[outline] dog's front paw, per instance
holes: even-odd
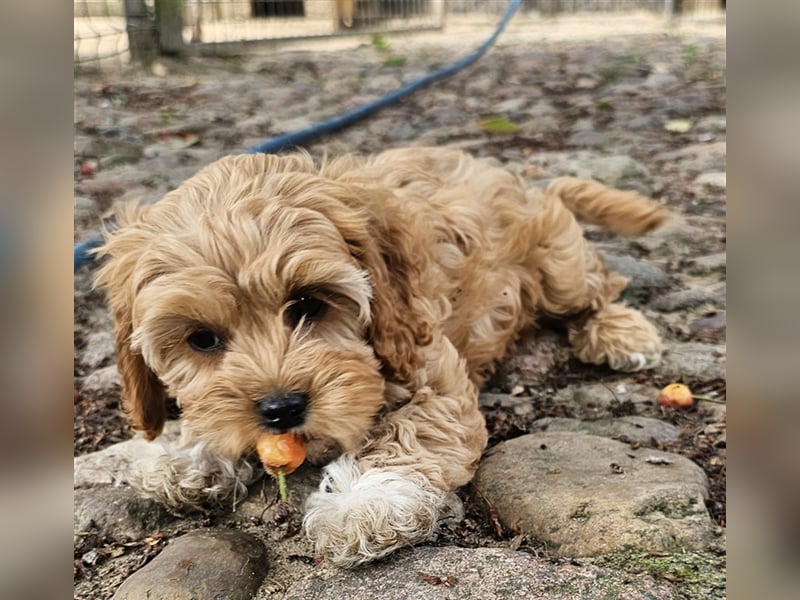
[[[247,486],[258,477],[251,464],[246,459],[232,460],[223,458],[210,451],[204,443],[198,443],[188,446],[181,446],[168,442],[152,442],[148,452],[139,456],[128,483],[142,494],[155,499],[173,511],[179,513],[185,510],[202,510],[211,506],[231,503],[235,509],[236,502],[247,497]]]
[[[383,557],[397,549],[425,540],[433,533],[445,494],[431,485],[422,476],[385,469],[372,468],[361,473],[353,458],[343,457],[324,468],[320,491],[312,494],[307,501],[304,525],[307,534],[314,543],[317,554],[338,566],[350,567]]]

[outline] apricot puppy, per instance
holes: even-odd
[[[254,472],[249,460],[263,434],[290,432],[302,439],[309,461],[325,465],[319,490],[308,498],[303,526],[321,555],[338,565],[350,566],[382,557],[400,547],[422,541],[434,531],[446,493],[470,481],[488,438],[477,402],[478,387],[522,330],[534,324],[540,314],[565,318],[576,358],[630,372],[656,365],[662,350],[657,331],[639,312],[615,302],[627,279],[608,271],[601,257],[587,245],[576,217],[624,234],[642,234],[659,225],[668,215],[662,206],[633,192],[613,190],[594,182],[562,177],[543,191],[528,189],[520,178],[490,163],[446,148],[409,148],[366,157],[346,156],[316,163],[306,154],[230,156],[210,165],[152,206],[127,209],[100,252],[106,258],[96,281],[106,289],[115,320],[119,368],[124,382],[124,403],[132,425],[152,440],[160,434],[165,420],[165,398],[174,397],[182,408],[182,438],[152,459],[142,459],[137,487],[172,507],[195,507],[243,496]]]

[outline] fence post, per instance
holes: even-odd
[[[184,49],[184,43],[182,34],[183,24],[183,0],[155,0],[155,9],[156,27],[158,38],[158,47],[161,54],[170,55],[179,55],[183,53]]]
[[[664,12],[666,17],[671,20],[676,18],[681,11],[681,5],[680,0],[665,0],[665,5]]]
[[[147,8],[144,0],[124,0],[124,12],[131,59],[148,65],[154,59],[157,50],[154,26],[147,12]]]

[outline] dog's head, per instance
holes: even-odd
[[[114,318],[119,368],[122,376],[124,404],[132,425],[151,439],[160,434],[165,420],[167,395],[176,398],[193,433],[223,455],[237,456],[251,451],[264,431],[297,431],[317,447],[340,452],[355,449],[385,404],[385,381],[406,383],[423,364],[417,349],[429,341],[431,326],[415,293],[424,270],[405,224],[390,214],[390,193],[349,184],[321,173],[306,154],[288,156],[246,155],[225,158],[204,169],[151,207],[127,209],[99,252],[106,257],[96,282],[107,290]]]

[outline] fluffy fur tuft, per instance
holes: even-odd
[[[445,493],[418,474],[410,473],[404,474],[392,469],[373,468],[361,473],[353,457],[342,457],[325,467],[319,490],[308,497],[303,527],[314,542],[317,553],[337,566],[350,567],[380,558],[397,548],[423,541],[433,533]]]

